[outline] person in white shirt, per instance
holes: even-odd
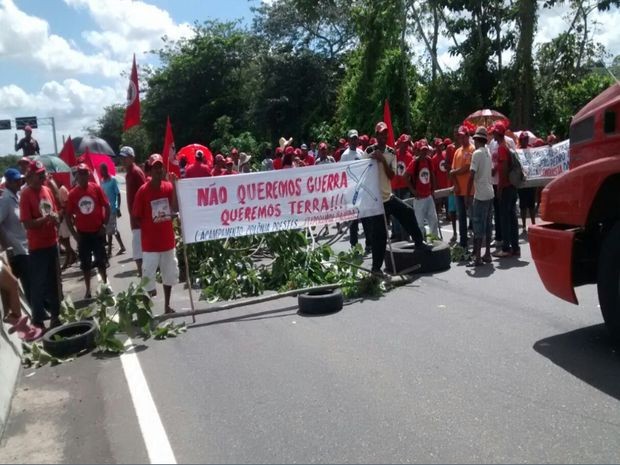
[[[354,129],[348,130],[348,148],[341,154],[340,162],[348,162],[362,159],[364,156],[364,152],[359,147],[359,138],[358,131]],[[350,237],[349,239],[351,247],[355,247],[358,243],[359,239],[359,224],[360,220],[354,220],[350,222],[349,229]],[[371,253],[371,241],[370,237],[371,233],[371,229],[370,225],[364,217],[361,221],[364,232],[365,240],[365,254],[367,255]]]
[[[473,196],[473,211],[472,215],[474,235],[474,259],[466,266],[479,266],[485,263],[490,263],[492,259],[490,248],[491,244],[491,220],[494,195],[492,176],[492,161],[490,153],[486,146],[488,134],[485,127],[479,127],[473,137],[475,148],[470,167],[471,174],[468,184],[468,199],[471,199],[471,194],[475,185],[475,192]],[[484,257],[480,257],[483,242],[486,246],[486,251]]]
[[[492,179],[495,196],[494,195],[493,208],[494,215],[493,217],[495,233],[495,246],[501,249],[502,245],[502,232],[501,227],[500,204],[497,194],[497,186],[499,182],[499,174],[498,167],[499,163],[498,156],[498,150],[499,144],[494,138],[486,145],[491,155],[492,161]],[[505,140],[507,145],[512,149],[516,149],[516,145],[510,137],[506,137]],[[490,132],[489,136],[492,136],[493,131],[493,127],[491,127]]]

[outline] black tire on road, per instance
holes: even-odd
[[[451,259],[450,248],[446,243],[439,241],[434,241],[432,250],[428,251],[424,251],[416,250],[413,243],[404,241],[392,243],[392,252],[394,256],[395,268],[393,265],[389,245],[386,249],[385,256],[385,268],[390,273],[395,274],[419,264],[420,268],[411,273],[430,273],[448,270],[451,264]]]
[[[85,321],[74,322],[63,325],[48,331],[43,337],[43,348],[51,355],[58,358],[61,358],[76,354],[84,350],[89,350],[95,347],[95,343],[97,334],[97,328],[94,322],[83,320]],[[59,336],[63,339],[55,340],[54,336]]]
[[[332,290],[325,290],[313,291],[301,294],[298,295],[298,305],[300,313],[309,314],[326,314],[338,312],[343,308],[344,299],[340,289],[334,289]]]
[[[597,287],[600,306],[603,317],[607,328],[616,343],[620,343],[620,222],[617,222],[608,233],[604,239],[600,250],[597,275]]]

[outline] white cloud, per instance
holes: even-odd
[[[122,70],[126,67],[126,63],[111,60],[102,53],[88,55],[82,52],[61,36],[50,33],[49,24],[44,20],[35,16],[30,16],[18,8],[12,0],[0,0],[0,58],[6,58],[35,65],[37,69],[42,69],[55,73],[97,74],[107,77],[117,77]]]
[[[66,79],[61,82],[55,81],[46,82],[36,93],[29,93],[15,84],[0,87],[0,100],[2,104],[0,119],[16,116],[29,116],[36,115],[40,117],[54,116],[60,149],[62,134],[75,136],[82,135],[82,129],[86,126],[92,125],[101,114],[104,107],[112,104],[124,102],[125,96],[125,88],[119,84],[115,87],[106,86],[100,87],[91,87],[75,79]],[[42,125],[35,132],[35,137],[39,140],[42,152],[51,154],[54,150],[52,133],[50,126]],[[0,131],[0,155],[7,153],[12,153],[14,132],[8,131]]]
[[[140,53],[159,48],[162,44],[161,39],[164,35],[173,41],[185,37],[190,37],[193,33],[190,24],[186,23],[176,24],[168,12],[157,7],[141,1],[121,0],[64,0],[66,4],[77,9],[85,9],[101,31],[84,31],[82,35],[86,41],[109,56],[125,59],[133,53]]]

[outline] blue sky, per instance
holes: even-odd
[[[0,119],[35,115],[40,117],[55,116],[58,140],[64,135],[81,136],[83,127],[92,126],[107,105],[124,103],[128,79],[121,74],[129,72],[134,52],[140,64],[157,64],[156,58],[144,51],[160,48],[163,34],[175,39],[190,36],[192,23],[210,19],[238,20],[250,27],[252,15],[251,7],[270,0],[0,0]],[[614,56],[620,54],[620,11],[615,8],[605,14],[594,14],[596,40],[602,42]],[[567,28],[566,5],[559,5],[553,9],[545,9],[541,13],[535,43],[546,42]],[[455,68],[461,59],[448,54],[449,37],[439,37],[439,60],[444,68]],[[50,127],[43,126],[34,132],[45,154],[54,152]],[[0,156],[12,152],[15,131],[0,131]],[[410,43],[418,60],[428,60],[418,39]]]

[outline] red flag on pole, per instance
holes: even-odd
[[[58,157],[63,160],[68,166],[72,167],[77,165],[77,161],[74,148],[71,137],[69,136],[66,141]]]
[[[395,140],[393,128],[392,124],[390,108],[388,99],[386,99],[384,105],[384,121],[388,128],[388,136],[387,145],[393,147],[395,144]]]
[[[140,112],[139,89],[137,70],[135,57],[134,53],[131,75],[127,93],[127,105],[126,109],[123,129],[124,131],[140,123]]]
[[[178,162],[176,158],[176,149],[173,135],[169,116],[168,115],[166,126],[164,145],[162,152],[164,163],[168,172],[175,173],[180,178],[180,168]]]

